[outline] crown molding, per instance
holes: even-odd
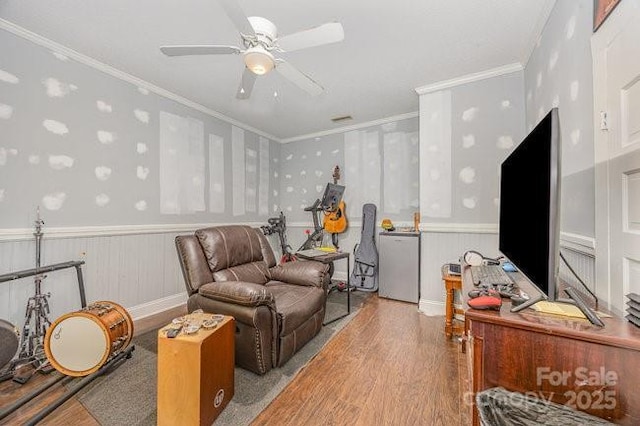
[[[144,80],[113,67],[42,36],[17,25],[11,22],[0,18],[0,28],[43,47],[47,48],[55,52],[60,53],[78,62],[102,72],[111,76],[145,89],[156,94],[208,115],[226,122],[230,124],[277,142],[281,142],[281,139],[239,121],[233,119],[223,114],[155,85]]]
[[[479,81],[516,72],[524,70],[521,63],[513,63],[510,64],[483,71],[469,74],[451,79],[442,81],[419,87],[415,89],[418,95],[423,95],[434,92],[461,85]]]
[[[280,140],[281,143],[288,143],[300,141],[339,133],[343,133],[368,127],[414,118],[419,117],[419,111],[415,111],[408,113],[397,115],[353,125],[340,127],[335,129],[328,130],[297,136]]]

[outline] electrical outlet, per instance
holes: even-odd
[[[608,112],[602,111],[600,113],[600,130],[604,130],[602,131],[608,130],[607,113]]]

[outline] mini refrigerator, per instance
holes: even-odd
[[[420,267],[420,232],[380,232],[379,237],[379,296],[414,303],[419,303]]]

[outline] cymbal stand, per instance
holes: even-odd
[[[35,289],[35,294],[28,299],[25,316],[25,321],[22,332],[22,340],[18,357],[12,364],[19,365],[24,361],[35,361],[36,367],[43,368],[44,364],[48,362],[44,353],[44,342],[47,328],[52,324],[47,315],[50,313],[48,299],[51,293],[42,293],[42,280],[47,276],[41,273],[37,273],[34,277]],[[35,232],[34,232],[36,251],[35,257],[36,265],[36,273],[41,266],[41,245],[43,233],[42,228],[45,222],[41,219],[38,207],[35,223]]]

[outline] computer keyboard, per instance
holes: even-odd
[[[482,265],[480,266],[471,266],[471,272],[474,285],[478,285],[485,284],[489,285],[496,284],[503,285],[515,283],[510,276],[504,271],[500,265]]]

